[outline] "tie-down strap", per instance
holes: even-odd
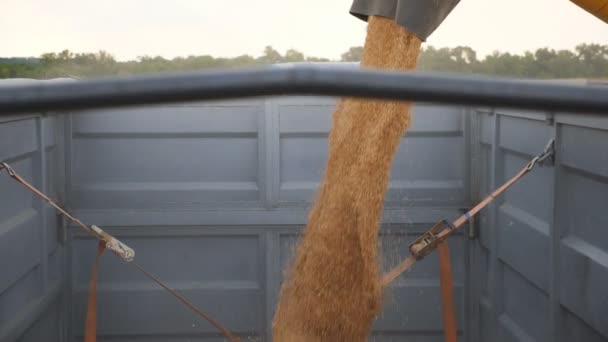
[[[110,250],[141,272],[150,279],[167,291],[180,302],[216,328],[220,333],[232,342],[238,342],[241,340],[233,334],[175,290],[172,289],[162,281],[147,271],[134,260],[135,255],[134,250],[100,228],[94,225],[88,226],[70,214],[46,195],[40,191],[24,179],[7,163],[0,161],[0,172],[5,169],[10,177],[19,183],[52,206],[63,215],[92,235],[99,240],[99,247],[95,262],[93,269],[89,294],[85,332],[85,342],[92,342],[96,341],[96,318],[97,298],[96,294],[99,259],[101,255],[106,248]]]
[[[0,171],[5,168],[9,176],[42,199],[57,210],[71,221],[81,227],[87,232],[105,243],[105,247],[115,253],[125,261],[130,262],[134,259],[135,253],[133,249],[95,225],[87,226],[78,219],[74,217],[47,196],[32,185],[15,172],[10,165],[4,162],[0,162]]]
[[[409,247],[410,255],[398,265],[391,270],[382,277],[382,285],[388,285],[393,281],[402,273],[411,267],[415,262],[420,260],[431,253],[451,234],[484,208],[495,199],[516,183],[528,173],[533,170],[535,166],[546,162],[553,159],[555,151],[554,144],[554,139],[551,139],[545,147],[542,153],[536,156],[514,176],[494,191],[470,210],[451,223],[446,220],[442,220],[436,224],[428,231],[415,240]]]

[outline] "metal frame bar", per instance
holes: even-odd
[[[202,100],[214,100],[245,97],[284,95],[319,95],[361,97],[511,108],[600,113],[608,116],[608,87],[597,85],[576,85],[563,83],[531,81],[473,76],[411,72],[394,72],[321,67],[322,66],[290,64],[263,68],[185,73],[160,74],[130,77],[117,77],[65,82],[40,82],[18,85],[0,85],[0,117],[11,114],[52,110],[66,110]]]

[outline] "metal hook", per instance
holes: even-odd
[[[555,152],[555,140],[551,139],[547,144],[544,149],[542,154],[538,156],[538,163],[542,163],[549,158],[553,159]]]
[[[532,159],[526,167],[528,171],[531,171],[536,165],[537,164],[542,164],[549,159],[552,161],[554,157],[555,151],[555,140],[552,138],[547,144],[544,149],[543,152],[538,155]]]
[[[15,171],[5,162],[0,162],[0,171],[2,171],[2,169],[6,169],[8,173],[11,177],[15,177]]]

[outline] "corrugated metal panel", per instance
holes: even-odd
[[[511,189],[483,214],[474,278],[481,289],[476,300],[480,314],[479,324],[474,340],[535,341],[608,341],[608,292],[603,285],[608,281],[608,236],[603,228],[608,220],[608,120],[590,116],[579,119],[567,114],[556,115],[553,122],[545,120],[548,114],[510,111],[497,111],[493,113],[478,113],[476,117],[479,139],[479,152],[480,196],[484,195],[518,171],[534,155],[540,151],[551,136],[556,138],[557,158],[555,166],[538,168]]]
[[[64,126],[63,116],[45,117],[30,115],[0,122],[0,158],[11,163],[20,174],[62,201],[66,175],[70,208],[86,222],[101,225],[135,248],[140,263],[178,289],[227,326],[252,341],[270,340],[270,325],[282,277],[303,226],[323,169],[333,98],[293,97],[93,111],[70,116]],[[602,228],[608,221],[608,120],[590,116],[556,114],[548,126],[546,113],[482,110],[473,115],[473,132],[463,109],[420,104],[415,110],[414,125],[403,140],[394,163],[380,240],[386,270],[406,255],[408,243],[441,217],[453,218],[470,203],[469,192],[477,200],[515,173],[554,136],[557,142],[557,165],[536,169],[479,216],[480,236],[472,249],[462,233],[451,239],[460,329],[466,340],[608,341],[608,298],[608,236]],[[87,289],[96,242],[73,229],[70,239],[69,275],[65,273],[67,259],[56,214],[4,175],[0,179],[4,196],[0,200],[0,260],[4,260],[0,282],[0,341],[81,341]],[[215,331],[137,273],[111,255],[104,256],[101,263],[99,321],[100,341],[130,341],[137,339],[156,341],[221,340]],[[374,326],[373,341],[442,341],[437,259],[432,255],[396,281],[387,293],[385,309]],[[62,292],[71,297],[69,306],[62,300]],[[471,280],[467,260],[475,271]],[[69,167],[64,171],[64,151]],[[469,180],[469,152],[472,168]]]
[[[41,201],[11,179],[4,171],[0,176],[0,187],[2,195],[0,199],[0,255],[2,274],[0,278],[0,341],[36,341],[43,335],[45,340],[59,341],[65,337],[64,303],[59,299],[64,287],[65,253],[63,246],[59,243],[60,229],[59,222],[53,211],[43,205]],[[63,121],[61,116],[47,117],[32,115],[17,119],[0,122],[0,159],[9,163],[24,177],[56,198],[61,198],[64,191],[62,183],[63,165]]]
[[[178,209],[199,208],[205,206],[222,206],[228,202],[239,206],[254,205],[260,201],[258,143],[258,123],[264,115],[264,101],[194,104],[176,106],[141,108],[126,110],[87,112],[72,116],[71,154],[73,159],[70,182],[72,199],[78,209]]]
[[[403,204],[402,202],[438,205],[450,205],[463,203],[466,199],[464,176],[465,168],[465,140],[463,136],[464,115],[462,109],[439,106],[419,105],[411,128],[403,140],[393,162],[392,175],[386,199],[388,206]],[[279,183],[279,202],[309,202],[314,196],[325,165],[327,138],[331,123],[330,114],[335,104],[331,99],[322,100],[316,99],[289,98],[275,101],[272,110],[279,124],[279,162],[277,166],[280,170]],[[437,167],[437,165],[450,165],[450,167]],[[438,153],[428,153],[431,148]]]
[[[313,97],[282,98],[97,111],[71,117],[70,160],[70,205],[84,221],[102,226],[122,238],[135,249],[140,263],[189,297],[214,317],[241,336],[269,340],[271,322],[284,268],[306,220],[307,212],[324,168],[333,99]],[[427,105],[416,107],[413,127],[402,143],[393,168],[381,240],[387,269],[407,254],[407,245],[418,234],[443,217],[454,218],[468,203],[467,151],[464,112],[460,109]],[[213,329],[182,307],[166,294],[112,256],[103,257],[100,279],[99,337],[101,341],[130,341],[134,339],[184,341],[191,339],[214,341],[219,339]],[[396,341],[407,337],[421,341],[442,340],[437,259],[431,256],[397,281],[387,295],[386,309],[375,326],[374,341]],[[82,333],[86,294],[95,248],[95,242],[74,230],[72,249],[72,336],[78,341]],[[465,240],[458,234],[451,245],[453,255],[460,323],[464,322]]]

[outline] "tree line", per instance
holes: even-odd
[[[46,53],[37,58],[0,58],[0,78],[26,78],[45,79],[57,77],[92,77],[106,75],[126,75],[155,72],[183,71],[216,68],[248,67],[291,62],[330,62],[327,58],[312,57],[293,49],[288,50],[283,54],[268,45],[259,57],[244,55],[231,58],[215,57],[208,55],[180,57],[169,59],[158,56],[142,56],[130,61],[117,61],[110,53],[103,51],[92,53],[76,53],[68,50]],[[514,54],[502,52],[495,52],[483,58],[478,58],[476,51],[469,47],[463,46],[448,48],[425,47],[421,52],[419,63],[419,70],[545,79],[566,78],[608,78],[608,45],[592,44],[580,44],[573,50],[558,50],[543,48],[521,54]],[[351,62],[361,61],[363,47],[352,47],[336,61]]]

